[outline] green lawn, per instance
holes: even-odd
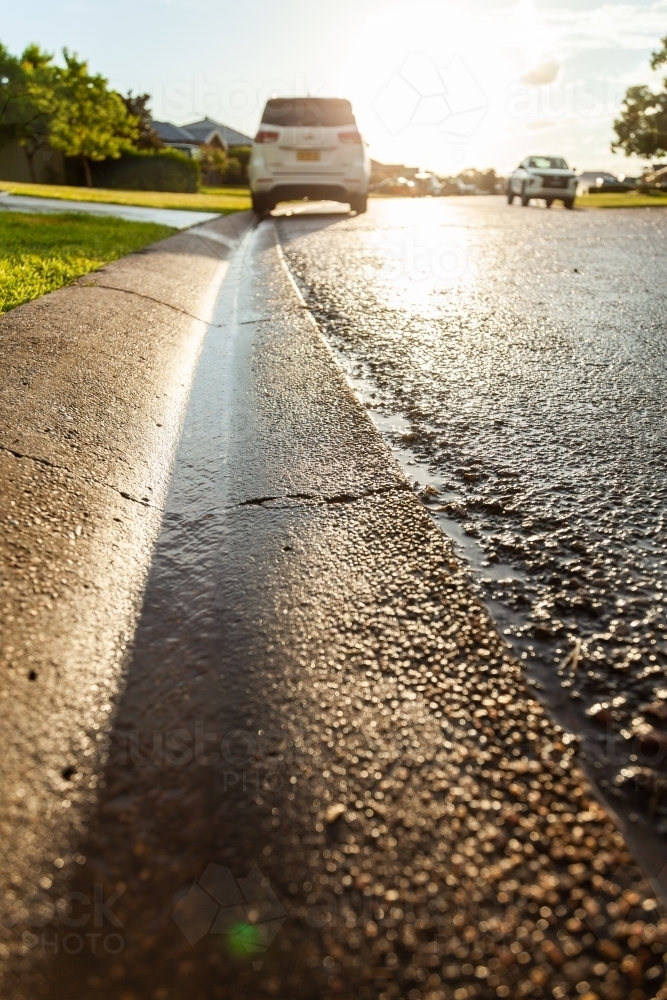
[[[610,193],[578,196],[575,203],[577,207],[599,209],[603,208],[650,207],[667,207],[667,194],[648,195],[637,192],[628,192],[624,193]]]
[[[80,214],[34,215],[0,211],[0,314],[71,282],[80,276],[96,269],[113,260],[172,234],[175,230],[166,226],[150,223],[130,222],[115,218],[99,218]]]
[[[42,185],[0,181],[0,191],[5,190],[17,195],[28,195],[36,197],[90,201],[126,205],[212,212],[227,214],[251,208],[249,191],[244,188],[203,188],[201,192],[193,194],[168,192],[138,191],[129,191],[55,185]]]

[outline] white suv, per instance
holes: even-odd
[[[509,204],[513,203],[515,197],[520,197],[523,206],[527,206],[532,198],[545,200],[548,208],[556,200],[561,200],[567,209],[573,209],[577,186],[577,176],[568,166],[565,160],[559,157],[531,156],[524,159],[517,169],[509,176],[507,188],[507,196]]]
[[[314,200],[332,200],[350,204],[352,210],[361,213],[366,211],[371,168],[365,142],[358,130],[350,102],[342,99],[306,97],[273,98],[267,102],[258,131],[253,143],[249,166],[249,175],[253,209],[260,216],[274,208],[279,201],[308,198]]]

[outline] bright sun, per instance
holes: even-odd
[[[498,160],[498,150],[508,146],[511,133],[526,125],[518,121],[512,102],[513,88],[520,86],[520,78],[532,72],[557,76],[559,64],[554,52],[555,38],[543,14],[535,6],[534,0],[522,0],[513,6],[484,12],[465,8],[456,3],[435,3],[429,1],[413,4],[399,3],[372,17],[358,27],[336,81],[336,90],[351,97],[362,127],[377,157],[440,169],[460,169],[466,162],[475,161],[479,167]]]

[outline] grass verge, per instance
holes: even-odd
[[[648,195],[637,192],[627,192],[625,193],[614,193],[587,195],[578,196],[575,203],[578,208],[614,208],[667,207],[667,194]]]
[[[114,204],[211,212],[226,214],[249,209],[251,205],[249,190],[242,188],[203,188],[201,192],[195,194],[166,192],[140,191],[129,191],[57,185],[45,185],[0,181],[0,191],[5,190],[17,195]]]
[[[84,274],[96,269],[113,260],[172,234],[175,230],[166,226],[150,223],[129,222],[119,219],[68,213],[52,215],[32,215],[10,212],[0,212],[0,314],[67,284]]]

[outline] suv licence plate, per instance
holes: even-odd
[[[320,161],[321,157],[319,150],[298,150],[296,154],[297,161],[305,161],[309,162]]]

